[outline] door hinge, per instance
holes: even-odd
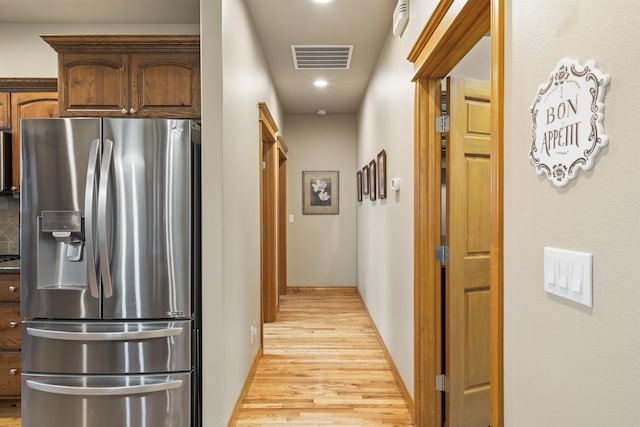
[[[436,131],[442,133],[448,132],[450,127],[450,123],[449,116],[445,115],[440,116],[436,117],[436,121],[435,125],[436,127]]]
[[[449,250],[448,246],[442,245],[436,247],[436,260],[440,262],[443,266],[447,264],[449,260]]]
[[[441,374],[436,376],[436,382],[435,386],[437,391],[446,392],[450,391],[449,390],[449,383],[448,379],[445,375]]]

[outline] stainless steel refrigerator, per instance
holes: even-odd
[[[198,125],[188,120],[77,118],[22,120],[21,129],[21,315],[26,318],[22,331],[22,427],[188,427],[200,425],[200,274],[199,211],[200,134]]]

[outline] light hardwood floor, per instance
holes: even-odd
[[[0,400],[0,427],[21,427],[20,416],[20,402],[16,401]]]
[[[353,289],[314,289],[307,292],[291,293],[281,298],[280,312],[276,322],[265,325],[264,354],[257,366],[247,394],[241,404],[234,426],[319,426],[324,425],[345,426],[413,426],[409,412],[390,370],[372,324],[358,296]],[[19,407],[0,403],[0,427],[20,427]]]
[[[318,289],[310,292],[292,293],[281,297],[280,310],[276,322],[265,325],[264,354],[258,363],[247,393],[240,406],[234,426],[257,426],[280,425],[311,426],[329,425],[348,426],[413,426],[409,411],[391,372],[371,321],[354,289],[349,290]]]

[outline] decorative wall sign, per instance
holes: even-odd
[[[609,80],[609,76],[600,72],[596,67],[596,61],[588,60],[583,67],[578,61],[566,58],[561,60],[551,74],[547,82],[539,86],[536,97],[530,109],[533,124],[531,149],[529,157],[538,174],[545,174],[556,186],[561,187],[565,185],[576,176],[580,169],[588,170],[593,166],[596,156],[601,148],[607,144],[608,140],[603,128],[604,110],[603,100]]]

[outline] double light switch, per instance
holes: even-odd
[[[544,247],[544,287],[546,292],[562,297],[587,306],[592,307],[592,254],[553,248]]]

